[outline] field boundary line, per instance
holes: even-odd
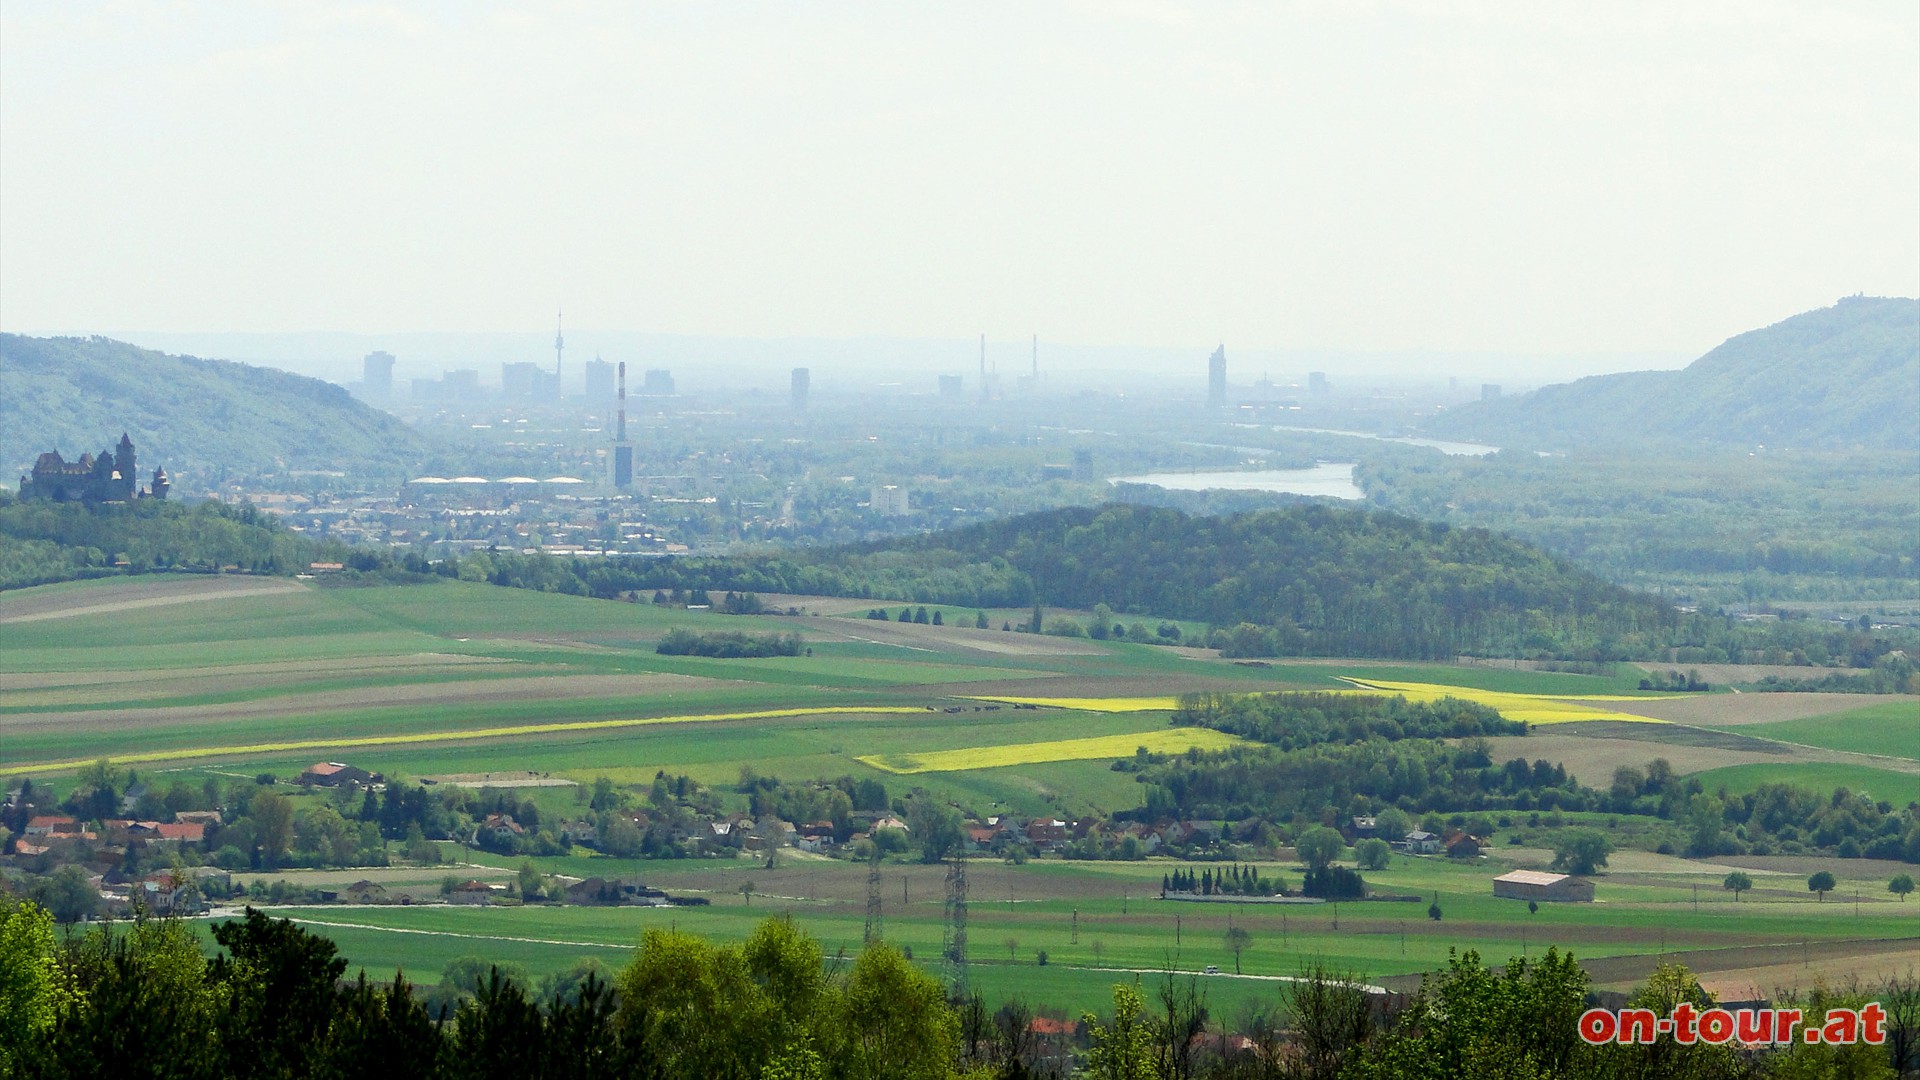
[[[534,735],[593,731],[666,724],[718,722],[831,714],[924,714],[925,707],[872,705],[852,706],[815,706],[741,712],[586,721],[569,721],[463,730],[297,740],[269,743],[191,748],[107,756],[116,763],[137,764],[216,757],[249,756],[300,751],[438,743]],[[63,771],[81,768],[98,758],[80,760],[0,764],[0,777],[38,771]]]
[[[284,917],[291,922],[333,928],[481,940],[577,947],[590,947],[629,950],[637,949],[637,944],[616,944],[600,942],[537,938],[383,926],[312,919],[292,915]]]

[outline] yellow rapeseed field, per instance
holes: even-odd
[[[1142,745],[1153,753],[1182,753],[1193,746],[1205,750],[1223,749],[1244,742],[1240,738],[1210,729],[1187,727],[1137,733],[904,754],[865,756],[856,759],[877,769],[900,774],[959,771],[1057,761],[1129,758]]]
[[[1602,695],[1543,695],[1493,691],[1437,684],[1390,682],[1345,678],[1359,689],[1347,693],[1386,691],[1403,696],[1412,701],[1435,701],[1449,697],[1481,704],[1495,709],[1508,719],[1543,725],[1573,722],[1604,720],[1660,724],[1668,721],[1578,703],[1638,700],[1649,700],[1650,696]]]
[[[925,709],[899,706],[862,706],[857,708],[811,707],[727,713],[651,717],[593,721],[575,721],[462,730],[298,740],[269,743],[177,749],[113,756],[117,764],[138,764],[217,757],[244,756],[286,752],[448,742],[653,725],[792,717],[836,713],[883,714],[921,714]],[[90,760],[0,764],[0,776],[30,772],[59,772],[91,764]]]
[[[1354,694],[1390,692],[1413,701],[1428,702],[1450,697],[1492,707],[1509,719],[1542,725],[1595,720],[1611,720],[1641,723],[1664,723],[1668,722],[1583,703],[1640,700],[1674,695],[1548,695],[1493,691],[1440,684],[1377,681],[1345,677],[1356,689],[1313,692]],[[1174,710],[1178,707],[1177,697],[984,697],[977,700],[1025,704],[1089,712],[1109,713]]]

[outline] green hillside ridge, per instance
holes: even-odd
[[[1692,443],[1820,449],[1920,449],[1920,301],[1904,298],[1848,297],[1831,306],[1797,315],[1767,327],[1735,336],[1680,371],[1644,371],[1596,376],[1514,397],[1468,405],[1439,417],[1429,426],[1435,435],[1489,441],[1505,446],[1550,449],[1665,438]]]
[[[38,338],[0,333],[0,466],[9,470],[8,481],[28,470],[41,452],[57,449],[70,460],[108,445],[126,431],[137,446],[143,472],[164,465],[181,494],[206,492],[221,481],[302,469],[344,471],[353,476],[393,476],[405,471],[429,451],[429,440],[400,421],[353,399],[344,388],[317,379],[235,362],[166,354],[99,337]]]

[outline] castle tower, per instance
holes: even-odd
[[[170,488],[170,480],[164,468],[156,467],[152,477],[150,491],[152,498],[164,500]]]

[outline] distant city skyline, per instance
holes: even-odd
[[[1024,339],[1104,349],[1207,353],[1224,340],[1231,358],[1332,353],[1692,358],[1730,336],[1854,294],[1920,294],[1920,9],[1907,0],[1836,5],[1797,3],[1547,5],[1487,2],[1231,5],[1142,0],[922,7],[576,3],[527,9],[450,3],[275,4],[7,3],[0,26],[0,329],[26,333],[386,333],[403,369],[407,333],[537,333],[563,305],[574,356],[591,355],[594,325],[691,341]],[[824,390],[832,368],[804,354],[774,368],[810,365]],[[544,349],[475,363],[539,362]]]

